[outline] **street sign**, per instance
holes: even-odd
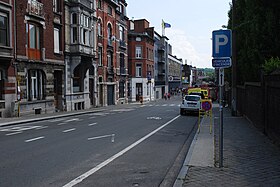
[[[212,32],[212,56],[213,58],[226,57],[231,57],[231,30],[216,30]]]
[[[212,59],[212,67],[216,68],[220,68],[223,67],[223,68],[227,67],[231,67],[232,63],[231,62],[231,58],[227,57],[229,58],[216,58]]]
[[[219,86],[224,86],[224,69],[223,68],[219,68]]]
[[[212,103],[210,99],[206,99],[208,100],[205,99],[203,100],[201,100],[202,105],[201,105],[203,110],[206,111],[208,111],[212,109]]]

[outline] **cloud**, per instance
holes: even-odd
[[[194,37],[190,36],[187,35],[184,30],[175,29],[169,28],[171,29],[165,29],[165,35],[169,38],[169,42],[172,46],[172,55],[174,55],[178,57],[178,58],[182,58],[185,63],[186,59],[189,66],[191,64],[199,68],[207,68],[212,67],[211,62],[211,52],[209,52],[209,49],[211,49],[211,42],[210,38],[201,37],[194,39]],[[199,51],[197,50],[195,46],[200,46]],[[195,40],[195,43],[191,42]]]

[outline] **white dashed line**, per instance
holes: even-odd
[[[65,133],[70,132],[76,130],[76,128],[71,128],[73,129],[68,129],[61,132]]]
[[[58,124],[56,125],[63,125],[67,123],[63,122]]]
[[[34,141],[45,138],[42,136],[40,137],[33,138],[31,139],[25,140],[26,143]]]
[[[18,134],[23,133],[21,131],[19,132],[17,132],[6,134],[6,136],[9,136]]]
[[[98,124],[96,123],[90,123],[92,124],[88,124],[88,126],[92,126]]]
[[[36,130],[38,130],[48,128],[48,126],[43,126],[36,128]]]

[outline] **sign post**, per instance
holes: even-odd
[[[223,89],[222,89],[224,85],[224,68],[232,67],[231,66],[231,47],[232,49],[231,44],[232,44],[231,39],[231,30],[217,30],[212,32],[212,58],[213,56],[212,62],[212,66],[215,68],[219,68],[219,77],[218,75],[219,83],[219,110],[220,114],[219,129],[219,167],[223,167]]]

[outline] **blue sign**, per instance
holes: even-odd
[[[216,68],[231,67],[232,63],[231,62],[231,58],[214,58],[216,59],[212,59],[212,67]]]
[[[212,32],[212,57],[214,58],[227,57],[231,57],[231,30],[217,30]]]

